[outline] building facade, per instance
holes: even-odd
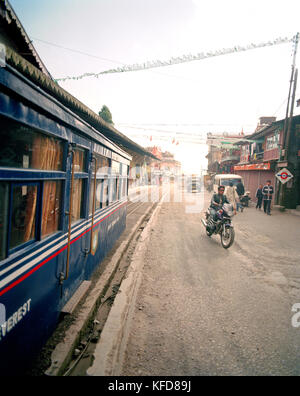
[[[234,167],[240,160],[240,146],[235,145],[237,142],[244,141],[245,139],[243,132],[237,135],[231,135],[224,133],[221,135],[214,135],[208,132],[207,139],[207,144],[209,147],[209,151],[206,157],[208,160],[208,168],[207,170],[209,175],[212,176],[215,174],[226,173],[233,173]]]
[[[276,121],[257,129],[252,135],[248,136],[249,142],[243,142],[240,146],[240,160],[238,164],[234,166],[234,173],[241,175],[244,179],[245,189],[250,192],[250,196],[254,201],[257,188],[261,184],[265,184],[269,179],[275,188],[273,203],[288,208],[296,208],[300,203],[300,182],[299,178],[300,168],[300,116],[296,116],[292,118],[291,127],[290,140],[287,144],[284,137],[285,120]],[[276,178],[276,174],[283,168],[287,168],[293,174],[293,178],[283,186],[280,181]]]

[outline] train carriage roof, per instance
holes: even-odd
[[[51,77],[51,76],[45,65],[38,54],[18,17],[11,6],[8,0],[0,0],[0,34],[1,40],[4,40],[4,44],[11,46],[27,60],[48,76]]]
[[[11,47],[6,47],[6,63],[14,68],[27,78],[53,97],[81,118],[100,132],[109,139],[117,144],[126,151],[128,149],[141,155],[150,157],[154,159],[158,160],[154,155],[146,150],[135,142],[130,139],[104,120],[76,98],[61,87],[53,80],[17,53]]]

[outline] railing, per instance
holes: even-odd
[[[240,156],[238,155],[229,155],[225,156],[225,157],[221,159],[221,163],[228,161],[233,161],[237,160],[237,162],[240,158]]]
[[[272,149],[264,152],[263,160],[265,161],[276,160],[274,159],[279,159],[279,149],[277,148],[273,149]]]
[[[248,163],[250,158],[249,154],[244,154],[240,156],[240,163]]]
[[[251,161],[263,160],[264,158],[264,152],[260,152],[258,153],[254,153],[251,157]]]

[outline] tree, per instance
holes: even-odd
[[[100,112],[98,113],[101,118],[108,123],[113,124],[114,124],[112,119],[112,115],[109,109],[106,105],[103,105]]]

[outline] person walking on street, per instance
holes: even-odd
[[[236,190],[238,194],[240,197],[244,195],[245,191],[243,183],[240,181],[239,181],[236,186]]]
[[[263,186],[261,183],[258,188],[256,192],[256,196],[257,200],[256,209],[257,209],[261,210],[263,198],[263,194],[262,189],[263,191]]]
[[[230,182],[228,187],[227,187],[225,192],[228,200],[233,207],[235,214],[236,214],[237,205],[239,204],[239,197],[235,188],[232,182]]]
[[[241,212],[243,212],[243,208],[244,209],[242,204],[240,203],[241,199],[245,192],[244,186],[242,182],[240,181],[241,182],[237,183],[236,187],[236,191],[239,197],[239,199],[237,201],[237,211],[239,211],[239,207],[241,208]]]
[[[264,212],[268,214],[269,215],[271,215],[271,206],[272,196],[274,192],[274,189],[272,185],[271,187],[271,180],[268,180],[266,185],[262,188],[264,207]]]

